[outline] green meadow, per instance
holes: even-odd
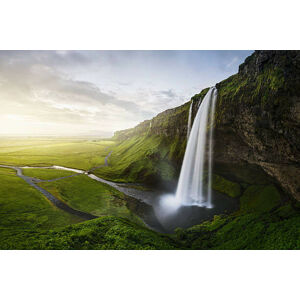
[[[35,240],[42,234],[46,235],[52,230],[84,221],[80,218],[55,207],[48,199],[22,179],[17,176],[15,170],[0,167],[0,249],[15,249],[21,243],[23,248],[30,248],[29,242],[30,236],[35,235]],[[64,139],[56,139],[52,138],[46,139],[29,138],[19,139],[2,139],[0,141],[0,164],[19,166],[44,166],[59,165],[86,170],[104,164],[104,160],[115,142],[104,140]],[[137,223],[142,224],[140,219],[133,214],[126,206],[126,196],[109,186],[96,181],[85,175],[79,175],[71,171],[48,169],[25,168],[22,173],[26,176],[44,180],[50,180],[72,175],[78,175],[51,182],[42,182],[38,184],[72,208],[98,216],[112,216],[123,217]],[[22,239],[28,239],[28,243]]]
[[[23,234],[27,234],[40,230],[45,230],[57,228],[83,221],[81,218],[74,216],[59,209],[54,206],[39,192],[29,185],[23,180],[21,178],[17,177],[14,170],[4,168],[0,168],[0,238],[0,248],[7,248],[9,244],[13,244],[19,239],[23,239]]]
[[[71,171],[62,170],[50,169],[43,169],[29,168],[25,168],[27,169],[22,169],[24,175],[30,177],[37,178],[43,180],[49,180],[64,177],[73,175],[77,173],[75,173]]]
[[[139,223],[141,222],[137,217],[130,212],[126,205],[126,196],[110,186],[94,180],[85,175],[81,175],[50,182],[42,182],[38,184],[40,186],[48,191],[53,195],[75,209],[98,216],[103,216],[107,215],[124,217]],[[46,170],[51,171],[55,170]]]
[[[105,157],[109,152],[110,147],[114,145],[114,141],[91,139],[80,139],[38,138],[25,138],[21,139],[7,138],[0,138],[0,164],[26,166],[44,166],[59,165],[72,168],[76,168],[86,170],[99,165],[104,164]]]

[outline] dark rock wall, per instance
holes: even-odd
[[[230,161],[235,162],[245,162],[261,166],[267,173],[274,177],[291,196],[300,201],[300,171],[299,167],[300,159],[300,51],[257,51],[251,56],[239,67],[239,73],[222,82],[217,85],[219,96],[216,112],[215,155],[216,162]]]

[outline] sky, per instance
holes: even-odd
[[[150,119],[164,110],[175,107],[189,101],[192,96],[207,87],[213,86],[238,71],[238,66],[254,51],[0,51],[0,135],[13,136],[89,136],[110,137],[115,131],[133,127],[144,120]]]

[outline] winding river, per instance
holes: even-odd
[[[37,190],[41,193],[52,203],[57,207],[67,212],[80,217],[86,220],[97,218],[97,216],[74,209],[62,201],[57,198],[49,192],[43,188],[36,184],[42,182],[51,182],[80,175],[85,175],[92,179],[112,187],[128,196],[129,196],[146,203],[146,204],[151,205],[151,202],[154,197],[157,197],[157,193],[152,191],[145,191],[133,188],[124,183],[117,183],[106,180],[99,177],[95,175],[90,173],[90,172],[94,170],[108,165],[108,159],[112,152],[108,152],[110,153],[105,157],[105,161],[104,165],[97,166],[87,171],[78,169],[59,166],[55,165],[46,167],[24,166],[16,166],[4,165],[0,164],[0,167],[4,168],[8,168],[12,169],[16,171],[16,175],[22,179],[31,186]],[[54,179],[44,180],[27,176],[24,175],[22,169],[28,169],[26,168],[43,169],[49,169],[64,170],[73,172],[74,174],[67,176],[59,177]]]
[[[162,208],[160,203],[161,197],[166,192],[159,190],[144,190],[132,187],[139,185],[130,183],[118,183],[103,179],[91,173],[94,170],[108,165],[108,159],[111,154],[111,151],[107,156],[103,165],[95,167],[87,171],[83,170],[54,165],[47,167],[13,166],[5,165],[0,165],[0,167],[13,169],[17,172],[17,176],[23,179],[30,185],[41,193],[52,203],[57,207],[67,212],[80,217],[86,220],[97,218],[97,216],[74,209],[38,185],[39,182],[50,182],[81,175],[85,175],[94,180],[108,185],[130,197],[135,199],[140,204],[135,204],[132,208],[140,217],[146,226],[157,231],[167,233],[172,233],[177,227],[187,228],[200,223],[203,221],[211,219],[216,215],[226,212],[235,211],[238,207],[238,203],[237,199],[231,198],[223,194],[213,191],[214,209],[207,209],[206,207],[190,206],[182,206],[175,212],[171,214],[166,214],[166,211]],[[26,168],[47,169],[53,169],[70,171],[74,173],[72,175],[46,180],[25,176],[21,170]]]
[[[22,168],[23,167],[10,166],[4,165],[0,165],[0,167],[13,169],[17,171],[17,176],[21,178],[34,188],[40,192],[51,202],[57,207],[67,212],[80,217],[87,220],[97,218],[97,216],[74,209],[54,196],[46,190],[36,184],[36,182],[41,182],[44,180],[37,180],[33,178],[23,175]]]

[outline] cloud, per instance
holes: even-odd
[[[91,132],[110,132],[131,127],[146,119],[150,119],[163,110],[183,104],[203,88],[210,86],[232,74],[248,52],[230,51],[0,51],[0,133],[19,132],[30,134],[49,133],[67,134]]]
[[[118,129],[119,124],[132,124],[127,121],[138,116],[142,119],[149,116],[149,112],[145,110],[136,103],[128,100],[120,100],[113,95],[101,91],[101,89],[93,83],[85,81],[74,80],[69,76],[57,70],[55,66],[47,64],[40,59],[45,55],[34,55],[30,52],[28,57],[18,54],[14,55],[5,53],[0,55],[6,59],[1,61],[0,68],[0,82],[1,86],[0,95],[0,101],[3,105],[0,115],[9,114],[15,114],[16,118],[21,115],[27,116],[24,119],[34,122],[38,121],[44,124],[48,122],[58,123],[81,124],[90,131],[90,125],[105,127],[111,131]],[[48,55],[46,62],[52,61],[58,56],[52,53],[49,59]],[[112,114],[117,117],[113,118]]]
[[[235,58],[234,56],[230,62],[226,64],[226,68],[229,68],[236,64],[239,60],[239,59],[236,55]]]
[[[171,89],[167,90],[163,90],[159,92],[160,94],[166,96],[168,98],[175,98],[177,96],[173,90]]]

